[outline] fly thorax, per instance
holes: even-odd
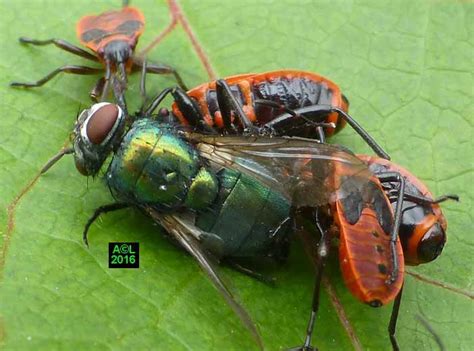
[[[114,197],[121,201],[130,202],[140,205],[146,204],[161,210],[172,210],[184,206],[190,190],[200,170],[199,158],[195,149],[185,141],[177,136],[170,130],[152,121],[144,119],[135,123],[125,137],[110,166],[107,177],[108,184]]]

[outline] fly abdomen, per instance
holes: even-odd
[[[274,240],[273,233],[289,215],[290,205],[281,194],[264,186],[256,180],[233,170],[223,169],[217,175],[219,182],[219,192],[213,204],[206,210],[198,213],[196,225],[205,231],[214,233],[221,238],[224,245],[222,255],[229,257],[241,257],[264,256],[269,254]]]

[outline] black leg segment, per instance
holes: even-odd
[[[232,92],[231,88],[225,80],[220,79],[216,81],[216,93],[220,111],[222,115],[224,122],[224,126],[227,132],[231,132],[235,129],[232,123],[231,118],[232,110],[235,114],[239,120],[245,132],[249,132],[252,134],[257,134],[257,129],[254,125],[248,118],[243,110],[241,105],[236,99]]]
[[[49,45],[52,44],[59,48],[84,58],[97,62],[99,62],[98,58],[94,55],[89,52],[82,49],[66,41],[61,39],[57,39],[37,40],[25,37],[20,37],[19,39],[20,43],[25,44],[29,44],[39,46]]]
[[[305,340],[303,346],[291,349],[293,351],[311,351],[316,349],[311,346],[312,335],[317,314],[319,308],[320,296],[321,283],[323,271],[329,254],[329,241],[330,239],[327,231],[322,228],[319,218],[318,210],[316,208],[315,213],[315,225],[321,235],[317,249],[317,253],[316,257],[317,261],[316,263],[315,286],[313,292],[312,306],[307,328]]]
[[[399,351],[399,347],[395,336],[396,327],[401,301],[402,294],[403,290],[403,285],[395,299],[393,304],[391,316],[388,328],[388,331],[393,350],[394,351]]]
[[[191,126],[200,131],[203,131],[207,133],[215,134],[216,132],[213,127],[209,126],[206,122],[199,106],[185,91],[178,87],[177,87],[171,91],[171,92],[179,109]]]
[[[306,114],[319,112],[324,113],[337,112],[363,139],[374,151],[379,156],[385,159],[390,160],[389,156],[368,133],[368,132],[364,130],[360,124],[344,111],[335,107],[327,105],[313,105],[301,108],[294,110],[294,112],[299,116],[295,117],[294,115],[287,113],[282,115],[266,124],[265,127],[277,130],[286,128],[294,122],[292,119],[297,118]],[[307,119],[311,117],[304,117]]]
[[[70,65],[66,65],[55,70],[51,72],[41,79],[35,82],[11,82],[10,86],[14,87],[18,87],[29,88],[42,86],[44,84],[60,73],[68,73],[82,75],[89,75],[96,74],[102,72],[103,68],[95,68],[84,66]]]
[[[114,203],[102,206],[101,206],[96,209],[93,214],[88,220],[84,228],[83,235],[83,241],[86,246],[89,246],[88,241],[88,231],[90,227],[97,218],[102,214],[122,209],[129,207],[131,207],[131,205],[126,203]]]
[[[390,278],[390,282],[395,282],[398,276],[398,270],[399,266],[397,253],[396,250],[396,241],[397,243],[399,229],[402,217],[402,213],[403,201],[405,194],[405,179],[400,173],[396,172],[387,172],[385,173],[381,173],[376,175],[378,179],[382,182],[395,182],[399,183],[397,202],[396,208],[394,212],[394,221],[390,239],[390,244],[392,260],[392,270]]]
[[[246,275],[262,282],[271,286],[274,286],[275,284],[276,279],[274,277],[268,276],[265,275],[250,268],[243,265],[235,260],[231,259],[226,259],[225,262],[226,263],[232,268]]]
[[[180,87],[184,90],[188,90],[183,80],[177,71],[172,67],[164,64],[158,63],[147,62],[146,67],[146,72],[148,73],[159,74],[172,74]],[[140,70],[142,70],[143,64],[144,63],[137,60],[134,60],[134,65]]]

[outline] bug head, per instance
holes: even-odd
[[[114,66],[121,76],[122,80],[126,82],[126,70],[130,60],[133,54],[134,47],[130,46],[129,42],[122,40],[113,40],[106,44],[102,52],[100,53],[103,57],[106,62],[108,62]]]
[[[96,175],[107,157],[120,140],[125,124],[125,115],[122,109],[118,105],[106,102],[102,102],[93,105],[88,109],[83,110],[79,115],[75,126],[73,147],[76,167],[80,173],[87,176]]]
[[[447,240],[447,222],[439,204],[446,200],[458,200],[457,195],[445,195],[435,199],[424,183],[407,170],[385,159],[363,155],[358,155],[358,157],[368,164],[371,171],[376,174],[387,172],[398,172],[405,178],[405,192],[402,209],[402,215],[399,232],[399,237],[403,248],[405,263],[411,265],[416,265],[430,262],[437,258],[441,253]],[[397,197],[398,193],[398,184],[391,182],[383,182],[382,184],[386,193],[394,209],[396,208]]]

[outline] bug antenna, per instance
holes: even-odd
[[[122,7],[124,8],[129,6],[129,1],[127,0],[123,0],[122,3]]]
[[[74,148],[72,147],[68,147],[66,148],[62,148],[58,153],[48,160],[46,164],[43,167],[40,172],[41,175],[46,173],[53,165],[61,159],[64,155],[69,154],[73,154],[74,152]]]
[[[433,337],[438,346],[441,351],[445,351],[446,349],[439,335],[434,329],[427,319],[421,314],[416,314],[415,317],[428,331]]]

